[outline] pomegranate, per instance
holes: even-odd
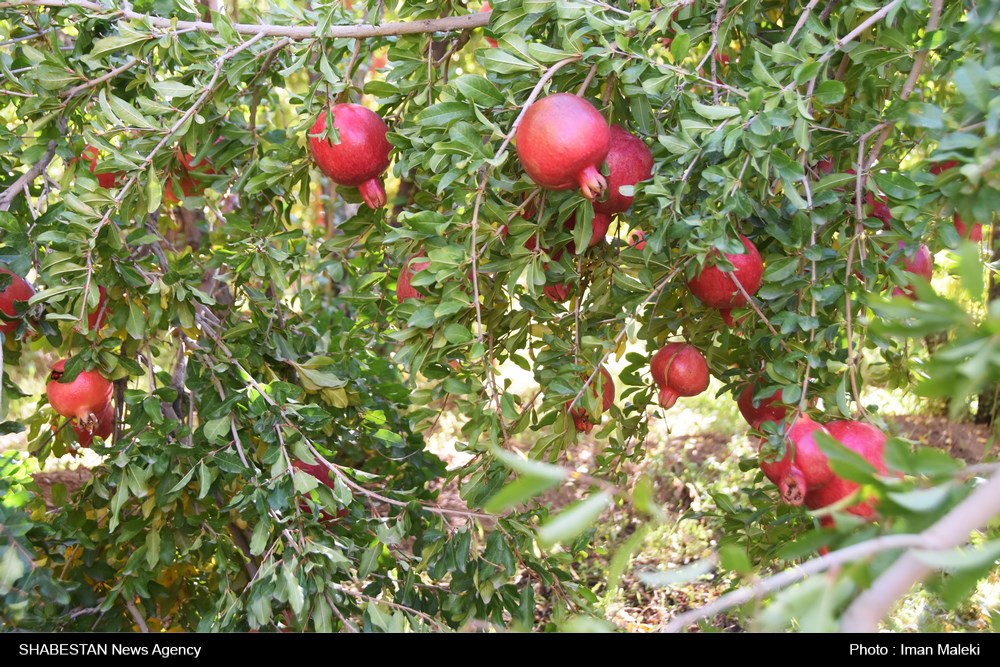
[[[492,10],[491,4],[485,1],[479,11],[481,13],[491,12]],[[488,36],[484,38],[491,48],[496,48],[498,45],[498,41]]]
[[[333,489],[336,483],[331,479],[329,469],[323,464],[319,463],[315,464],[308,464],[300,460],[296,459],[292,461],[292,468],[304,471],[314,477],[329,488]],[[321,511],[320,520],[328,521],[345,517],[349,513],[347,508],[339,508],[334,516],[325,511]],[[304,502],[300,502],[300,507],[307,509],[308,505]]]
[[[833,173],[834,169],[833,159],[832,156],[826,156],[818,161],[815,166],[817,173],[823,176]]]
[[[651,177],[653,164],[653,156],[646,144],[639,138],[618,125],[613,125],[610,130],[611,138],[610,150],[607,154],[606,161],[609,173],[607,180],[607,197],[602,201],[595,200],[593,206],[596,213],[611,214],[625,212],[632,204],[634,197],[622,195],[619,190],[623,186],[632,186]]]
[[[187,152],[178,149],[175,151],[177,159],[181,166],[179,181],[181,191],[184,198],[200,196],[206,188],[190,172],[207,176],[217,173],[208,164],[207,158],[195,163],[194,156]],[[162,201],[167,204],[175,204],[179,202],[174,190],[173,177],[167,177],[163,189]]]
[[[387,200],[383,185],[379,177],[387,168],[392,147],[386,139],[388,128],[380,116],[365,107],[356,104],[345,103],[334,105],[331,110],[334,116],[333,124],[339,134],[339,143],[335,144],[329,139],[322,140],[317,136],[323,133],[326,127],[326,110],[320,114],[310,131],[309,146],[315,162],[330,179],[340,185],[358,187],[363,200],[369,208],[376,209],[385,205]]]
[[[787,413],[786,407],[781,404],[782,398],[782,391],[780,390],[761,400],[756,405],[753,399],[757,386],[750,384],[740,394],[737,400],[737,404],[741,414],[751,427],[759,429],[763,423],[768,421],[778,423],[783,422]]]
[[[650,362],[651,375],[659,390],[658,400],[660,405],[665,409],[672,407],[680,396],[688,397],[698,395],[707,389],[709,382],[709,371],[707,363],[701,352],[692,345],[683,343],[668,343],[655,353]]]
[[[891,222],[891,212],[888,203],[888,199],[883,196],[876,197],[871,191],[865,193],[865,202],[870,210],[870,216],[878,219],[883,222],[884,228],[889,229]],[[857,172],[852,168],[844,172],[853,175]],[[854,198],[852,197],[850,202],[854,203]]]
[[[96,416],[96,422],[86,426],[83,423],[71,422],[71,426],[76,436],[79,447],[84,448],[88,448],[92,444],[94,436],[98,436],[106,440],[110,438],[114,432],[115,420],[115,412],[113,403],[109,401],[101,411]]]
[[[977,243],[981,243],[983,238],[983,225],[980,223],[974,223],[968,226],[957,213],[953,213],[953,223],[960,237]]]
[[[99,291],[100,296],[98,304],[96,308],[88,314],[88,330],[100,330],[106,321],[108,313],[107,294],[106,287],[100,286]]]
[[[843,420],[827,424],[826,428],[829,434],[847,448],[857,453],[876,468],[880,474],[886,474],[887,470],[884,461],[884,446],[887,438],[880,430],[864,422]],[[807,507],[814,510],[831,505],[852,494],[860,487],[857,483],[834,476],[829,482],[808,492],[804,501]],[[846,509],[849,513],[871,519],[874,515],[874,508],[870,502],[863,501]]]
[[[543,289],[544,294],[553,301],[562,303],[568,300],[571,294],[571,286],[566,283],[559,283],[561,284],[546,285]]]
[[[544,188],[552,190],[567,190],[579,186],[584,197],[593,200],[605,191],[607,183],[599,169],[610,149],[611,133],[605,120],[593,105],[579,97],[566,93],[556,93],[537,101],[528,108],[516,133],[516,148],[523,168],[534,182]]]
[[[786,438],[790,445],[783,459],[773,462],[761,461],[760,466],[765,475],[778,486],[783,500],[788,504],[801,505],[810,489],[819,488],[834,478],[827,459],[814,441],[814,433],[818,431],[829,433],[826,429],[806,415],[801,415],[788,430]]]
[[[629,246],[639,251],[644,250],[646,246],[645,237],[645,233],[640,229],[633,229],[629,234],[627,238],[627,242]]]
[[[88,144],[81,154],[81,158],[85,160],[89,166],[89,171],[94,174],[100,186],[107,189],[115,187],[118,185],[120,179],[124,177],[124,172],[96,173],[99,154],[97,147]]]
[[[904,270],[928,281],[932,280],[933,273],[933,257],[927,244],[921,244],[912,258],[904,258]],[[895,287],[892,292],[893,296],[904,296],[910,299],[916,299],[914,288],[912,283],[904,288]],[[899,247],[905,248],[905,243],[900,240]]]
[[[740,235],[746,252],[742,254],[725,254],[726,259],[734,266],[734,271],[729,273],[714,265],[704,268],[699,275],[688,282],[689,289],[701,302],[710,307],[719,309],[724,320],[731,326],[736,326],[730,313],[733,308],[744,306],[748,303],[734,281],[734,277],[749,295],[754,294],[760,286],[764,269],[761,257],[753,243],[746,236]]]
[[[421,253],[408,259],[401,268],[399,274],[397,281],[397,301],[400,303],[408,299],[414,298],[423,300],[424,296],[415,288],[411,284],[414,274],[427,268],[431,264],[427,259],[421,259],[425,256]]]
[[[611,216],[603,213],[595,213],[592,222],[592,233],[588,247],[593,247],[604,241],[610,227],[612,220]],[[569,230],[575,229],[576,223],[576,217],[575,212],[570,218],[565,221],[564,227]],[[572,245],[571,254],[575,254],[575,244]]]
[[[611,408],[615,399],[615,391],[614,382],[608,371],[602,366],[589,387],[595,397],[602,397],[601,415]],[[594,425],[590,420],[590,416],[584,408],[578,404],[570,413],[577,431],[588,433],[592,431]],[[573,400],[569,400],[566,405],[568,409]]]
[[[959,166],[959,162],[956,160],[948,160],[946,161],[938,162],[931,165],[929,170],[931,174],[937,175]]]
[[[97,422],[98,416],[110,401],[112,392],[112,384],[95,370],[80,372],[73,381],[65,383],[59,381],[63,374],[66,360],[60,360],[54,365],[46,386],[46,392],[49,404],[60,415],[73,419],[75,423],[87,429],[93,429]]]
[[[28,282],[5,267],[0,266],[0,274],[9,275],[11,281],[9,285],[0,292],[0,312],[9,319],[17,317],[16,304],[25,304],[34,294],[34,290]],[[8,336],[14,333],[18,326],[18,321],[14,318],[10,321],[0,319],[0,332]]]

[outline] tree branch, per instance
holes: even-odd
[[[847,547],[818,558],[812,559],[802,564],[756,582],[752,585],[734,590],[704,606],[675,616],[661,631],[671,633],[679,632],[700,620],[710,618],[726,610],[743,604],[789,586],[807,577],[879,552],[904,548],[926,546],[924,535],[914,534],[903,534],[880,537]]]
[[[60,93],[60,98],[69,99],[80,94],[89,89],[97,86],[121,74],[140,62],[137,58],[131,58],[119,67],[112,70],[98,78],[88,81]]]
[[[286,26],[270,24],[252,24],[235,23],[231,26],[237,33],[249,35],[262,35],[270,37],[285,37],[295,40],[318,38],[367,38],[411,34],[458,31],[487,25],[492,12],[479,12],[464,15],[405,22],[393,22],[376,25],[347,25],[331,26],[321,35],[316,26]],[[212,23],[201,21],[182,21],[135,12],[128,8],[115,10],[95,2],[80,0],[24,0],[9,2],[0,2],[0,9],[30,7],[72,8],[108,14],[114,13],[125,19],[143,21],[154,27],[215,33],[217,29]]]
[[[8,211],[13,202],[22,191],[33,181],[44,172],[54,157],[57,149],[58,142],[54,139],[49,141],[46,151],[40,160],[21,176],[10,186],[0,194],[0,211]],[[60,135],[66,134],[67,122],[63,117],[59,122]]]
[[[842,632],[877,632],[879,623],[889,612],[897,600],[907,593],[913,585],[923,580],[933,569],[910,552],[905,554],[879,576],[868,590],[855,598],[842,617],[841,628]],[[985,527],[992,518],[1000,514],[1000,474],[995,474],[922,534],[926,547],[937,550],[949,550],[966,543],[971,532]]]

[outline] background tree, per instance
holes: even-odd
[[[629,479],[629,463],[642,459],[650,421],[661,418],[649,357],[667,342],[686,342],[702,353],[727,402],[753,382],[761,399],[780,389],[790,422],[802,411],[820,422],[860,418],[886,430],[877,406],[863,400],[865,385],[908,386],[962,408],[1000,373],[996,310],[985,294],[983,248],[962,238],[952,214],[988,239],[998,202],[997,3],[887,2],[494,2],[490,12],[459,2],[227,3],[226,7],[159,0],[110,7],[83,1],[0,2],[0,61],[5,99],[0,126],[0,259],[37,290],[4,343],[4,403],[27,400],[11,373],[39,351],[66,358],[64,380],[94,369],[114,383],[115,434],[91,445],[104,458],[91,483],[46,515],[17,457],[7,463],[0,544],[0,620],[16,628],[434,630],[466,626],[563,627],[570,616],[596,614],[596,597],[571,567],[607,507],[632,503],[654,525],[662,518],[645,479]],[[719,568],[738,578],[847,546],[675,620],[673,630],[840,563],[854,562],[835,579],[788,590],[756,617],[762,627],[872,628],[893,600],[935,565],[958,573],[945,588],[959,595],[996,565],[996,525],[978,548],[948,554],[1000,511],[1000,478],[976,485],[992,468],[964,470],[946,455],[889,439],[884,474],[829,438],[817,438],[836,475],[858,483],[878,501],[874,524],[842,511],[849,501],[817,514],[784,505],[749,457],[742,488],[718,502]],[[636,197],[604,234],[581,190],[542,190],[525,175],[514,138],[531,105],[556,92],[575,94],[646,144],[654,158],[652,177],[619,194]],[[354,187],[337,187],[321,176],[308,149],[310,129],[331,103],[363,103],[384,118],[393,150],[385,208],[368,208]],[[743,285],[731,314],[706,305],[687,286],[702,270],[745,252],[740,235],[750,238],[766,266],[757,292]],[[41,459],[73,449],[77,437],[40,397],[33,415],[1,425],[7,433],[26,428],[32,455]],[[462,416],[460,449],[468,461],[448,471],[421,437],[446,409]],[[921,246],[948,253],[952,290],[941,295],[913,274]],[[584,423],[601,445],[587,475],[562,466]],[[574,484],[592,492],[565,510],[537,500],[546,489]],[[762,457],[789,452],[786,423],[766,422]],[[530,370],[541,391],[528,399],[511,390],[503,367]],[[603,366],[619,361],[615,402],[605,406]],[[925,334],[949,332],[932,356],[913,353]],[[810,612],[818,584],[832,591],[822,612]],[[616,558],[622,568],[638,541],[627,540]],[[623,240],[636,228],[646,235],[642,249]],[[332,113],[315,139],[335,138]],[[406,283],[420,298],[396,299]]]

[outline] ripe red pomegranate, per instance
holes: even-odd
[[[921,244],[912,258],[904,258],[904,269],[929,282],[932,278],[934,265],[933,258],[929,248],[926,244]],[[895,287],[892,292],[893,296],[904,296],[910,299],[916,299],[915,291],[911,282],[911,284],[903,288]],[[905,243],[900,241],[898,246],[904,249]]]
[[[106,287],[100,286],[99,289],[100,298],[96,308],[88,314],[88,329],[95,331],[101,329],[106,321],[108,313],[107,292]]]
[[[688,283],[689,290],[705,305],[719,309],[724,320],[731,326],[736,326],[730,312],[733,308],[745,306],[747,301],[734,282],[733,278],[737,279],[749,295],[753,295],[760,287],[764,268],[762,259],[754,244],[745,236],[740,237],[747,252],[741,254],[725,254],[726,259],[734,266],[734,272],[728,273],[714,265],[704,268],[701,273]]]
[[[115,412],[113,403],[109,401],[96,417],[96,422],[86,426],[75,421],[71,422],[71,426],[76,436],[78,444],[80,448],[88,448],[92,444],[94,436],[98,436],[106,440],[110,439],[114,431],[115,421]]]
[[[0,292],[0,310],[7,318],[16,318],[15,304],[26,303],[34,294],[34,290],[29,283],[3,266],[0,266],[0,274],[9,275],[11,281],[9,285]],[[16,319],[9,321],[0,319],[0,332],[8,336],[15,332],[19,323]]]
[[[408,299],[414,298],[422,300],[425,297],[411,284],[414,274],[427,268],[430,264],[429,260],[424,259],[423,252],[408,259],[400,269],[396,287],[397,301],[400,303]]]
[[[953,223],[960,237],[977,243],[981,243],[983,239],[983,225],[980,223],[974,223],[968,226],[957,213],[953,213]]]
[[[553,301],[561,303],[565,302],[570,298],[571,292],[571,286],[566,283],[559,283],[561,284],[546,285],[543,289],[544,294]]]
[[[826,156],[818,161],[815,166],[817,173],[823,176],[833,173],[834,169],[834,165],[832,156]]]
[[[579,186],[584,197],[593,200],[605,191],[607,183],[599,169],[610,149],[611,133],[605,120],[593,105],[579,97],[566,93],[556,93],[541,99],[530,106],[516,132],[516,148],[523,167],[531,179],[541,187],[552,190],[567,190]]]
[[[779,390],[770,396],[760,400],[758,405],[754,404],[753,397],[757,387],[751,383],[740,394],[737,400],[737,404],[740,412],[746,421],[755,429],[759,429],[764,422],[782,423],[787,415],[787,408],[781,404],[783,391]]]
[[[611,408],[615,399],[615,388],[613,379],[607,370],[602,366],[599,372],[594,378],[589,387],[595,397],[602,397],[602,405],[601,414]],[[577,431],[588,433],[592,431],[594,425],[590,420],[590,416],[584,408],[578,404],[570,413]],[[569,400],[566,404],[568,409],[573,400]]]
[[[610,215],[595,212],[591,225],[592,229],[592,234],[589,242],[588,247],[593,247],[604,241],[610,227],[612,220]],[[565,221],[564,227],[569,230],[575,229],[576,223],[576,217],[575,212],[570,218]],[[570,250],[571,254],[575,252],[575,244],[570,243],[573,247]]]
[[[860,455],[877,469],[879,473],[884,475],[887,471],[884,460],[884,446],[887,438],[880,430],[864,422],[843,420],[830,423],[826,425],[828,433],[846,447]],[[810,489],[805,498],[805,505],[813,510],[828,506],[837,502],[855,492],[860,486],[856,483],[834,476],[827,483],[814,489]],[[867,518],[874,517],[874,507],[869,501],[862,501],[848,508],[847,512]]]
[[[788,430],[786,437],[789,444],[784,458],[778,461],[769,462],[762,459],[760,466],[765,475],[778,486],[783,500],[790,505],[802,505],[810,489],[821,487],[834,477],[826,457],[815,442],[814,433],[818,431],[829,433],[826,429],[806,415],[801,415]]]
[[[89,166],[89,171],[94,174],[100,186],[107,189],[117,186],[121,178],[124,178],[124,172],[119,171],[117,172],[101,173],[95,174],[99,155],[98,147],[87,145],[81,154],[81,158],[87,162]]]
[[[625,212],[632,204],[634,197],[622,195],[619,190],[623,186],[632,186],[651,177],[653,164],[653,156],[646,144],[639,138],[618,125],[613,125],[610,130],[611,140],[610,147],[606,160],[609,174],[607,178],[607,197],[603,201],[595,200],[593,206],[596,213],[611,214]]]
[[[627,238],[627,242],[629,246],[639,251],[644,250],[646,246],[645,237],[645,233],[640,229],[633,229],[629,234]]]
[[[73,381],[66,383],[59,381],[63,374],[66,359],[60,360],[54,365],[46,386],[46,392],[49,404],[58,414],[71,419],[84,428],[92,428],[97,424],[98,416],[110,401],[112,393],[112,384],[95,370],[80,372]]]
[[[929,172],[935,175],[938,175],[946,171],[959,166],[959,162],[956,160],[948,160],[946,161],[938,162],[931,165]]]
[[[707,363],[701,352],[692,345],[683,343],[668,343],[655,353],[650,362],[651,376],[659,389],[658,402],[665,409],[672,407],[680,396],[688,397],[698,395],[707,389],[709,382],[709,371]]]
[[[319,463],[315,464],[308,464],[295,458],[292,462],[293,468],[306,472],[331,489],[335,488],[335,482],[331,479],[329,469],[324,465]],[[325,511],[321,511],[320,520],[328,521],[345,517],[349,513],[347,508],[339,508],[334,516]],[[305,502],[301,502],[299,506],[308,507]]]
[[[333,181],[341,185],[357,187],[368,208],[376,209],[386,205],[386,194],[380,177],[389,165],[392,146],[386,139],[388,128],[380,116],[365,107],[355,104],[345,103],[333,105],[334,125],[339,134],[340,143],[334,144],[330,139],[322,140],[317,136],[323,133],[326,127],[326,110],[320,114],[310,131],[309,144],[314,160],[323,172]]]
[[[498,41],[488,36],[484,38],[491,48],[496,48],[498,45]],[[479,11],[481,13],[491,12],[492,8],[489,2],[485,2],[482,6]]]
[[[181,191],[184,198],[200,196],[206,188],[194,175],[201,175],[205,176],[217,174],[210,166],[206,158],[196,163],[194,161],[195,157],[189,153],[178,148],[175,152],[177,161],[181,166],[179,181]],[[180,202],[174,191],[173,178],[168,176],[164,182],[162,200],[165,204],[175,204]]]
[[[865,193],[865,202],[870,210],[870,217],[874,217],[882,221],[885,228],[888,229],[891,224],[891,211],[888,205],[888,200],[884,195],[877,198],[871,191]],[[852,168],[846,171],[847,174],[856,174],[855,170]],[[851,201],[853,206],[854,197],[852,196]]]

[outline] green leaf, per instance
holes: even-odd
[[[151,85],[161,97],[168,99],[179,98],[185,98],[195,93],[198,89],[175,79],[169,79],[161,81],[153,82]]]
[[[521,59],[499,48],[494,48],[481,52],[477,55],[486,71],[494,72],[498,74],[507,74],[525,71],[533,71],[538,69],[538,66],[534,64]]]
[[[736,117],[741,115],[741,110],[737,107],[718,105],[713,106],[704,104],[694,101],[693,106],[696,112],[704,118],[712,120],[721,120]]]
[[[156,129],[155,125],[151,123],[139,112],[130,104],[114,95],[110,95],[110,104],[118,118],[124,122],[127,126],[149,129]]]
[[[602,491],[594,494],[582,501],[572,506],[541,526],[537,532],[540,545],[547,547],[571,540],[589,528],[593,523],[610,504],[612,497],[610,493]]]
[[[826,80],[819,84],[814,91],[814,96],[819,103],[826,105],[832,105],[840,103],[845,98],[846,88],[843,82],[835,80]]]
[[[486,107],[492,107],[504,103],[504,95],[486,78],[478,75],[466,74],[455,80],[453,84],[465,98],[474,103]]]
[[[657,588],[689,583],[711,575],[717,567],[716,558],[705,558],[675,569],[653,572],[640,572],[638,576],[641,582],[650,588]]]
[[[934,568],[950,571],[959,571],[967,569],[986,567],[1000,559],[1000,540],[994,540],[974,547],[967,547],[944,551],[912,550],[913,555],[922,562]]]
[[[156,170],[150,165],[147,175],[146,193],[147,203],[147,213],[151,214],[157,211],[161,205],[162,195],[162,186],[159,180]]]
[[[231,427],[231,418],[228,413],[222,417],[210,420],[204,424],[204,436],[209,442],[215,444],[229,438]]]

